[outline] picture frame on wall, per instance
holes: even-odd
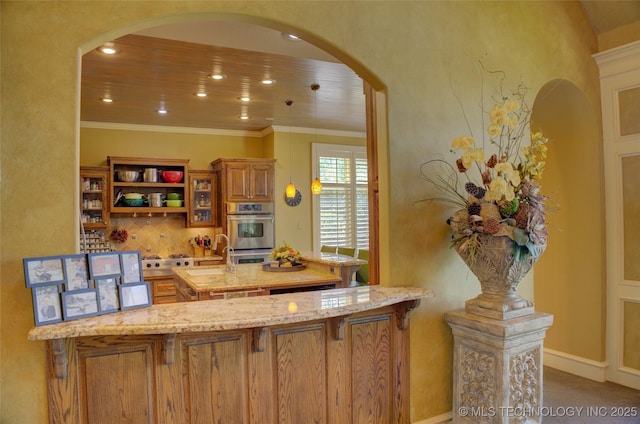
[[[70,320],[97,315],[99,313],[98,298],[98,292],[94,287],[89,289],[79,290],[62,293],[62,305],[64,320]]]
[[[60,289],[60,285],[56,284],[43,285],[45,284],[32,287],[32,294],[34,317],[34,321],[36,326],[55,323],[63,321],[63,315],[61,306]]]
[[[142,260],[140,251],[121,251],[120,255],[122,274],[122,283],[128,283],[141,282],[144,280],[143,275]]]
[[[49,256],[47,257],[23,258],[23,264],[26,286],[30,288],[36,287],[40,285],[61,284],[65,282],[65,277],[62,256]]]
[[[122,310],[144,307],[152,305],[152,301],[149,282],[142,282],[123,284],[119,285],[120,293],[120,305]]]
[[[88,259],[90,274],[91,278],[95,280],[102,278],[120,277],[122,273],[120,258],[119,252],[97,252],[97,253],[88,253]]]
[[[99,312],[102,313],[114,312],[120,310],[120,303],[118,285],[116,278],[108,278],[106,279],[101,279],[95,280],[96,289],[98,292],[98,300]]]
[[[66,278],[65,289],[68,291],[80,290],[84,289],[91,288],[91,281],[90,281],[86,255],[82,254],[75,255],[71,255],[63,257],[64,271]]]

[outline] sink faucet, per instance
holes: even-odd
[[[216,235],[214,239],[214,243],[212,249],[216,250],[218,242],[222,239],[226,239],[227,245],[223,249],[223,254],[226,248],[227,253],[226,266],[226,271],[230,273],[235,273],[236,268],[233,259],[234,253],[234,249],[230,245],[230,241],[228,236],[222,233]]]

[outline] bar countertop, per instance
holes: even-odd
[[[153,305],[153,306],[35,327],[28,334],[28,340],[46,340],[90,336],[167,334],[229,330],[262,327],[336,317],[433,296],[432,291],[425,288],[367,286],[359,287],[233,299]]]
[[[174,277],[180,280],[197,292],[224,292],[238,290],[251,290],[278,286],[278,287],[314,285],[339,282],[340,278],[329,273],[308,269],[290,272],[271,272],[263,270],[262,264],[238,264],[234,273],[227,272],[224,265],[212,266],[204,266],[189,268],[173,268]]]

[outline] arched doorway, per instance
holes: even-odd
[[[379,201],[380,187],[379,183],[380,165],[378,147],[381,143],[386,143],[386,134],[378,129],[387,127],[385,125],[379,126],[377,121],[386,115],[383,109],[385,105],[383,87],[379,80],[369,71],[365,69],[356,61],[340,50],[309,33],[287,25],[250,16],[240,15],[210,14],[203,18],[213,21],[234,21],[255,24],[285,32],[294,32],[308,42],[326,51],[340,60],[361,76],[364,82],[363,90],[366,98],[366,124],[369,185],[369,208],[370,280],[372,284],[379,284],[379,246],[380,242],[379,221]],[[113,30],[83,44],[79,52],[83,54],[111,40],[134,31],[167,23],[194,20],[202,21],[203,15],[196,16],[190,15],[165,17]]]
[[[604,228],[604,211],[600,200],[603,193],[601,151],[597,114],[582,91],[570,81],[558,79],[547,82],[537,94],[532,112],[532,131],[541,131],[549,139],[545,170],[542,179],[543,190],[548,199],[547,221],[549,232],[548,246],[535,268],[534,281],[534,297],[536,309],[554,314],[554,322],[545,339],[545,364],[590,378],[604,380],[604,370],[575,358],[587,358],[593,363],[604,360]]]

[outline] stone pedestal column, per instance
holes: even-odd
[[[493,423],[497,424],[526,423],[541,423],[539,412],[543,405],[542,376],[543,340],[547,329],[551,326],[553,319],[551,314],[535,312],[527,316],[505,320],[498,320],[467,313],[463,311],[445,313],[445,319],[453,331],[454,343],[453,418],[453,423]]]

